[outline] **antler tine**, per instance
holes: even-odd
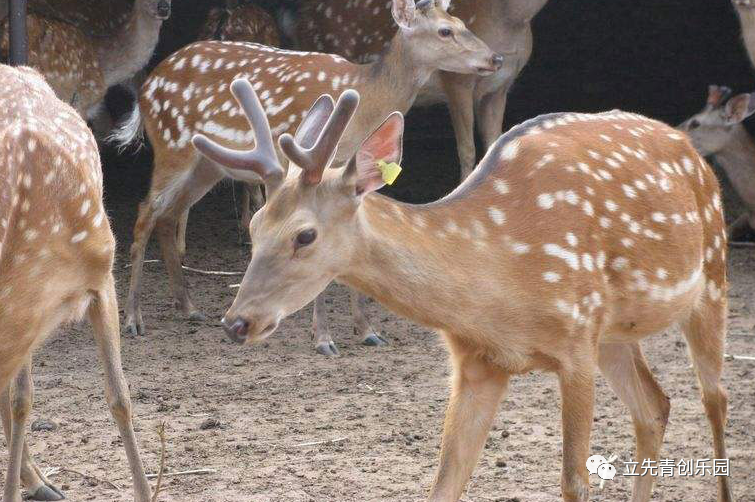
[[[345,130],[358,106],[359,100],[359,93],[351,88],[341,94],[333,112],[328,120],[314,145],[308,149],[300,147],[290,134],[284,134],[279,139],[279,146],[286,156],[303,170],[305,183],[316,184],[320,182],[324,171],[332,160],[336,152],[338,144]]]
[[[283,169],[279,163],[275,149],[269,124],[264,110],[251,84],[246,79],[235,79],[231,85],[231,91],[243,110],[254,133],[255,139],[255,148],[251,150],[234,150],[221,145],[201,134],[194,135],[192,141],[197,150],[214,162],[232,169],[245,170],[251,170],[257,174],[265,181],[282,177],[284,173]]]

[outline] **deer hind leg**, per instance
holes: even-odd
[[[562,409],[563,459],[561,485],[563,498],[565,502],[587,502],[589,495],[589,482],[586,462],[589,455],[589,447],[591,427],[593,420],[594,390],[594,362],[590,361],[578,364],[569,371],[561,371],[559,375]]]
[[[368,315],[365,309],[366,297],[354,290],[349,289],[351,310],[354,326],[354,331],[355,335],[362,337],[364,345],[371,346],[382,346],[388,344],[387,340],[375,331],[372,326]]]
[[[722,370],[727,310],[725,298],[714,301],[708,298],[707,290],[705,296],[686,322],[681,326],[689,346],[691,357],[700,383],[703,403],[712,432],[715,458],[722,459],[728,458],[725,443],[724,432],[727,416],[727,394],[721,384],[721,374]],[[733,498],[728,476],[718,476],[719,502],[732,502]]]
[[[140,305],[140,300],[142,285],[144,257],[148,242],[155,225],[158,214],[156,212],[151,197],[139,204],[138,216],[133,230],[134,236],[130,250],[131,272],[126,308],[125,331],[135,336],[146,334]]]
[[[646,458],[656,463],[666,428],[670,407],[669,401],[652,374],[638,343],[626,344],[600,344],[598,362],[601,371],[616,394],[629,409],[634,423],[636,438],[636,461],[641,462]],[[654,480],[653,476],[635,476],[632,498],[632,502],[646,502],[650,500]]]
[[[88,315],[93,326],[94,336],[105,372],[105,394],[112,415],[119,429],[129,464],[134,485],[134,501],[139,502],[149,502],[151,498],[151,490],[145,474],[144,467],[139,452],[133,427],[131,405],[128,386],[122,369],[120,349],[118,310],[113,276],[109,273],[105,286],[99,291],[95,292],[95,296],[88,309]]]
[[[182,259],[177,237],[180,233],[181,219],[188,214],[190,207],[200,199],[222,178],[222,174],[209,164],[202,163],[189,173],[175,189],[170,205],[157,220],[155,231],[161,250],[169,281],[178,309],[192,320],[201,321],[205,320],[205,316],[195,307],[188,291],[188,285],[182,267]]]
[[[2,501],[7,502],[21,502],[20,483],[23,475],[31,473],[28,454],[26,447],[25,432],[26,423],[31,409],[33,398],[33,385],[31,377],[31,362],[28,358],[19,370],[15,377],[2,393],[3,423],[5,432],[9,447],[9,458]],[[59,500],[63,497],[56,489],[47,491],[42,488],[41,480],[32,479],[23,480],[30,482],[29,489],[41,489],[41,495],[61,496],[45,500]],[[34,486],[35,481],[41,483]]]
[[[448,337],[453,366],[452,387],[443,430],[439,467],[428,500],[435,502],[458,501],[478,460],[499,404],[507,389],[509,376],[504,370],[481,357],[474,350],[458,342],[453,337]]]
[[[189,207],[180,214],[178,221],[176,237],[177,243],[177,249],[179,257],[180,262],[183,263],[185,257],[186,249],[186,234],[190,209]]]
[[[248,242],[250,224],[253,214],[263,206],[265,201],[264,197],[262,193],[261,185],[257,184],[244,184],[242,192],[242,210],[240,224],[239,244],[243,245]]]
[[[62,492],[48,480],[34,462],[28,450],[28,442],[24,440],[20,473],[20,481],[27,491],[31,500],[39,500],[50,501],[61,500],[65,498]],[[11,385],[0,396],[0,414],[3,426],[8,446],[12,444],[13,419],[11,393]],[[29,404],[31,407],[31,396],[29,396]],[[24,371],[31,371],[28,367]],[[6,478],[7,484],[10,478]]]
[[[460,164],[462,181],[472,172],[476,163],[476,154],[474,136],[474,85],[476,77],[468,75],[463,75],[441,72],[440,77],[441,83],[448,100],[448,105],[454,130]]]

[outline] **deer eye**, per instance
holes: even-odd
[[[442,28],[441,27],[438,31],[439,36],[445,38],[450,37],[453,33],[451,29],[446,27]]]
[[[689,124],[689,128],[690,130],[695,129],[700,126],[700,122],[696,119],[692,119]]]
[[[295,246],[297,249],[312,244],[310,243],[314,242],[317,236],[317,233],[315,229],[308,229],[302,231],[298,233],[295,239]]]

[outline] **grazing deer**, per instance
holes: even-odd
[[[130,78],[148,62],[157,43],[162,22],[170,16],[171,0],[136,0],[129,19],[119,30],[107,37],[88,36],[84,31],[65,22],[32,14],[28,15],[29,49],[30,65],[38,69],[46,78],[60,99],[70,104],[85,118],[93,116],[98,110],[98,106],[103,100],[108,88]],[[6,20],[2,27],[2,40],[0,52],[8,54],[8,24]]]
[[[718,184],[714,174],[683,134],[655,120],[617,110],[598,114],[562,113],[541,116],[513,128],[493,145],[472,174],[455,191],[439,201],[422,205],[403,204],[373,192],[384,185],[379,162],[401,162],[403,117],[395,112],[363,143],[353,159],[339,169],[326,169],[359,95],[346,90],[330,118],[316,107],[295,139],[286,133],[279,138],[280,149],[301,174],[290,168],[288,179],[276,158],[265,114],[249,83],[239,79],[232,88],[259,140],[255,151],[233,151],[199,134],[192,142],[208,158],[235,171],[249,170],[264,179],[268,202],[254,215],[251,227],[253,255],[236,297],[222,321],[226,333],[238,343],[255,343],[268,337],[284,317],[305,306],[334,279],[373,297],[398,314],[440,331],[449,348],[453,370],[452,389],[444,426],[439,468],[429,499],[435,501],[457,501],[475,465],[511,376],[538,369],[557,373],[562,396],[563,462],[561,485],[564,501],[588,501],[589,483],[586,466],[593,415],[595,365],[629,409],[636,429],[636,458],[657,460],[669,413],[669,401],[652,374],[640,349],[640,340],[678,323],[683,329],[702,389],[702,399],[712,430],[716,458],[727,458],[724,439],[727,396],[720,383],[727,312],[726,237]],[[649,501],[653,476],[635,477],[632,501]],[[732,501],[728,477],[718,477],[720,502]]]
[[[701,111],[679,125],[679,129],[685,131],[691,139],[694,146],[701,155],[713,157],[718,165],[723,168],[737,193],[745,204],[746,212],[742,214],[729,226],[728,234],[731,239],[740,231],[748,227],[755,229],[755,143],[742,124],[744,119],[755,113],[755,94],[742,94],[732,97],[732,90],[722,86],[710,85],[706,105]]]
[[[150,193],[140,206],[131,250],[132,272],[126,315],[127,329],[136,335],[144,332],[139,302],[144,254],[151,231],[156,229],[173,292],[180,310],[193,318],[202,318],[190,298],[181,268],[181,258],[185,250],[185,226],[189,208],[226,175],[244,182],[259,183],[259,178],[245,171],[237,172],[212,164],[191,148],[190,139],[196,133],[206,133],[230,146],[245,146],[253,143],[254,135],[245,130],[243,116],[232,100],[228,85],[236,78],[248,78],[261,95],[272,124],[275,137],[298,126],[313,100],[321,94],[352,86],[364,95],[363,105],[351,122],[335,155],[338,161],[345,161],[354,153],[367,133],[378,125],[382,117],[395,110],[406,112],[423,84],[436,69],[487,75],[499,69],[502,59],[466,28],[461,21],[447,14],[442,5],[432,0],[393,0],[393,16],[400,28],[387,51],[375,63],[363,65],[353,64],[336,55],[287,51],[254,44],[231,42],[199,42],[183,48],[158,65],[143,86],[138,107],[116,137],[116,142],[126,145],[139,134],[142,118],[155,155]],[[325,324],[323,298],[315,306],[315,335],[318,352],[332,355],[336,350]],[[371,327],[358,299],[353,298],[355,329],[369,345],[383,343]]]
[[[103,190],[100,163],[96,142],[86,125],[73,109],[57,99],[40,74],[31,69],[0,66],[0,162],[3,168],[0,178],[0,337],[0,410],[10,454],[2,501],[20,502],[19,481],[25,486],[36,500],[59,500],[64,497],[45,477],[30,457],[24,434],[32,402],[31,355],[60,324],[88,316],[93,325],[95,338],[105,371],[105,393],[124,445],[134,481],[136,502],[149,502],[150,493],[132,426],[129,392],[121,367],[118,310],[112,270],[115,242],[102,202]]]
[[[463,179],[471,172],[475,165],[474,123],[476,118],[483,142],[487,149],[501,134],[507,94],[515,79],[526,64],[532,52],[531,20],[544,6],[548,0],[467,0],[455,2],[448,11],[460,19],[495,51],[506,56],[503,66],[490,76],[464,75],[441,71],[431,77],[420,92],[415,104],[422,106],[447,101],[453,123]],[[387,47],[396,28],[389,14],[390,2],[345,2],[341,0],[316,0],[302,3],[294,17],[295,33],[291,34],[299,49],[337,53],[350,60],[363,62],[374,60]],[[450,0],[443,0],[447,7]]]
[[[752,64],[755,65],[755,2],[752,0],[731,0],[734,6],[739,18],[742,34],[743,42],[749,57]]]
[[[281,41],[275,19],[266,11],[257,5],[242,3],[238,0],[226,0],[224,8],[212,8],[200,32],[199,40],[222,40],[251,42],[274,47],[280,47]]]

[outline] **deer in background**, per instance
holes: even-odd
[[[485,149],[489,147],[501,135],[507,94],[517,76],[526,64],[532,52],[531,20],[546,4],[547,0],[468,0],[457,2],[449,7],[449,12],[460,19],[496,52],[506,56],[502,67],[492,75],[483,76],[440,71],[430,78],[420,92],[415,105],[424,106],[447,101],[456,137],[462,179],[466,178],[475,166],[476,157],[474,135],[475,117]],[[370,1],[315,0],[301,3],[291,22],[286,24],[298,48],[336,53],[354,61],[364,62],[374,60],[389,44],[396,27],[389,14],[390,2]],[[450,0],[443,0],[447,7]]]
[[[728,229],[728,235],[732,240],[740,232],[748,227],[755,230],[755,142],[742,124],[743,120],[755,113],[755,94],[742,94],[732,97],[732,90],[722,86],[710,85],[706,105],[701,111],[680,124],[678,128],[686,132],[700,155],[713,158],[723,168],[737,193],[746,207],[746,212],[738,216]]]
[[[752,0],[731,0],[737,12],[740,23],[742,33],[743,43],[747,51],[749,57],[752,64],[755,65],[755,2]]]
[[[128,19],[134,6],[134,0],[28,0],[28,12],[65,22],[72,25],[85,32],[88,36],[97,37],[106,37],[121,29]],[[8,13],[8,0],[0,0],[0,20],[4,20]]]
[[[130,78],[148,62],[157,43],[162,22],[170,16],[171,0],[136,0],[127,22],[115,33],[103,38],[89,36],[81,29],[61,21],[32,14],[28,15],[29,47],[29,64],[38,69],[46,78],[60,99],[72,105],[82,117],[89,118],[95,116],[108,88]],[[2,27],[2,42],[0,50],[5,55],[8,50],[8,25],[6,20]]]
[[[588,461],[596,365],[632,414],[636,438],[636,458],[657,461],[669,413],[669,400],[653,376],[640,347],[640,340],[679,323],[690,348],[712,432],[715,458],[727,458],[725,439],[727,396],[720,383],[727,316],[726,238],[719,187],[713,172],[683,134],[658,121],[616,110],[598,114],[562,113],[541,116],[510,129],[488,151],[473,173],[452,194],[424,206],[401,203],[374,192],[385,184],[377,161],[401,162],[403,116],[394,112],[364,141],[351,161],[328,170],[336,146],[358,101],[358,93],[345,91],[331,116],[314,108],[296,139],[282,134],[278,145],[291,164],[288,179],[276,156],[266,115],[249,82],[238,80],[231,86],[259,141],[255,151],[233,151],[199,134],[192,142],[208,158],[235,171],[249,170],[264,180],[268,202],[253,216],[251,235],[254,252],[236,297],[221,322],[230,337],[240,343],[258,343],[273,333],[282,319],[306,305],[334,279],[373,297],[398,314],[439,331],[448,346],[454,374],[441,444],[440,465],[428,500],[457,502],[475,465],[511,376],[539,369],[556,373],[560,383],[563,439],[562,496],[567,502],[586,502],[589,496]],[[654,476],[635,477],[632,502],[649,502]],[[733,501],[728,477],[718,477],[720,502]]]
[[[207,19],[200,31],[199,40],[222,40],[251,42],[269,46],[278,47],[282,44],[275,19],[261,7],[250,3],[244,3],[239,0],[225,0],[225,8],[213,8],[209,13]]]
[[[131,419],[131,407],[128,388],[121,366],[118,308],[112,270],[115,242],[102,202],[103,189],[100,162],[96,142],[86,125],[73,109],[56,98],[52,90],[37,72],[28,68],[15,69],[0,65],[0,165],[4,166],[0,180],[0,340],[0,413],[10,453],[2,501],[21,502],[20,481],[36,500],[62,500],[64,495],[45,478],[30,456],[25,437],[25,428],[32,404],[31,355],[60,324],[88,316],[94,327],[94,335],[105,372],[105,392],[110,409],[119,429],[131,469],[136,502],[150,502],[150,490],[139,454]]]
[[[255,137],[244,128],[244,118],[230,95],[229,85],[235,78],[249,79],[259,92],[271,120],[275,137],[298,127],[315,97],[349,86],[357,88],[363,94],[363,105],[351,122],[335,155],[338,161],[345,161],[352,156],[367,133],[378,125],[382,117],[395,110],[406,112],[424,83],[436,69],[488,75],[499,69],[502,58],[468,30],[460,20],[447,14],[443,4],[432,0],[393,0],[393,16],[400,28],[393,38],[390,48],[373,64],[357,65],[335,55],[287,51],[254,44],[230,42],[199,42],[183,48],[158,65],[143,86],[138,106],[115,140],[123,146],[139,135],[142,119],[155,155],[150,193],[140,206],[131,251],[132,272],[126,312],[126,326],[133,334],[141,334],[144,328],[139,302],[145,248],[153,228],[157,233],[174,296],[181,311],[192,318],[202,318],[190,298],[181,267],[181,260],[185,252],[185,229],[189,208],[225,176],[252,183],[259,183],[259,177],[246,171],[232,171],[203,159],[191,146],[190,139],[195,133],[202,132],[227,145],[238,147],[251,145]],[[331,356],[337,350],[326,326],[324,300],[321,296],[316,303],[314,328],[317,351]],[[373,330],[358,298],[352,295],[355,330],[370,345],[385,343]]]

